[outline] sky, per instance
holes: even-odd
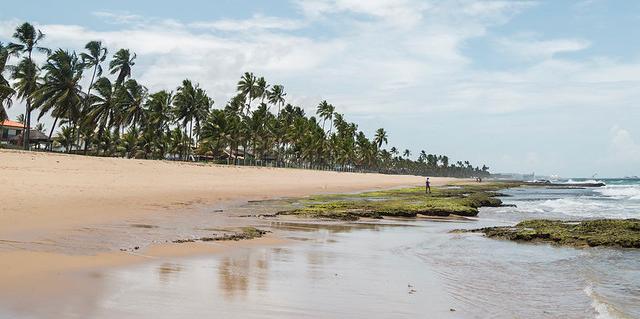
[[[326,99],[371,137],[376,129],[383,126],[390,135],[388,147],[409,148],[415,156],[421,151],[448,155],[453,161],[468,160],[477,165],[487,164],[493,172],[526,172],[573,177],[640,175],[640,44],[637,34],[640,23],[640,1],[570,0],[529,1],[455,0],[296,0],[264,1],[255,0],[109,1],[24,1],[4,2],[0,17],[0,41],[9,42],[16,25],[27,20],[47,34],[43,46],[80,51],[89,40],[102,40],[112,52],[126,47],[138,54],[132,76],[152,90],[175,89],[185,77],[199,83],[214,99],[220,109],[233,94],[241,73],[249,71],[266,78],[269,83],[284,85],[288,101],[312,114],[320,101]],[[8,112],[14,117],[24,109],[18,102]]]

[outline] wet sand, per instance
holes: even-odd
[[[59,281],[65,283],[65,292],[21,301],[14,296],[5,296],[5,315],[10,316],[46,318],[151,318],[206,317],[214,313],[221,318],[412,318],[425,316],[444,318],[456,318],[455,312],[449,309],[454,302],[444,291],[444,287],[434,272],[425,267],[418,258],[408,256],[396,247],[410,247],[422,241],[421,232],[407,232],[401,222],[374,225],[362,224],[293,223],[274,222],[272,229],[288,242],[255,244],[242,242],[233,249],[222,250],[215,254],[184,258],[158,258],[139,264],[83,270],[60,276]]]
[[[90,157],[56,154],[0,150],[0,183],[3,187],[0,211],[0,293],[22,288],[27,289],[35,288],[26,282],[42,282],[48,277],[53,282],[42,286],[56,287],[55,278],[62,274],[77,272],[81,270],[122,265],[146,261],[152,254],[181,256],[219,252],[219,246],[187,245],[178,248],[169,244],[172,240],[217,235],[234,231],[243,226],[262,226],[266,221],[240,217],[248,213],[253,214],[260,211],[259,206],[232,210],[249,201],[327,193],[351,192],[422,184],[423,177],[329,172],[304,170],[224,166],[174,162]],[[446,178],[432,178],[434,186],[458,181]]]

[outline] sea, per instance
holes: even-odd
[[[319,223],[290,220],[264,221],[265,225],[289,241],[285,244],[246,246],[219,254],[189,258],[164,259],[126,267],[98,270],[74,275],[70,282],[82,281],[87,289],[60,294],[16,312],[8,312],[15,318],[362,318],[640,318],[640,250],[609,248],[575,248],[492,239],[473,233],[452,233],[450,230],[514,224],[524,219],[543,218],[578,220],[601,218],[640,218],[640,180],[604,179],[606,186],[598,188],[558,188],[523,187],[504,190],[502,200],[516,207],[482,208],[477,218],[457,221],[399,220],[363,221],[351,223]],[[254,203],[244,209],[269,208],[269,203]],[[575,179],[565,183],[585,183],[594,181]]]

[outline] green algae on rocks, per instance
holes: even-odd
[[[502,205],[501,199],[494,198],[500,194],[495,191],[509,187],[510,184],[502,183],[488,183],[432,188],[432,194],[425,194],[424,188],[420,187],[368,192],[355,194],[318,195],[295,202],[303,207],[280,212],[279,215],[295,215],[303,217],[348,220],[356,220],[360,218],[407,217],[415,217],[419,214],[429,216],[477,216],[479,207],[491,206],[493,207]]]
[[[243,227],[240,232],[235,232],[231,234],[224,234],[220,236],[206,237],[186,239],[180,239],[172,241],[174,243],[183,243],[201,241],[201,242],[216,241],[234,241],[254,239],[259,238],[265,235],[268,231],[261,230],[254,227]]]
[[[514,226],[498,227],[490,227],[463,231],[484,233],[487,237],[529,242],[545,242],[559,245],[576,246],[606,246],[628,248],[640,248],[640,219],[632,219],[616,220],[610,219],[601,219],[597,220],[575,221],[543,220],[530,220],[521,222]]]

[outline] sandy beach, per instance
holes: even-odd
[[[352,192],[411,185],[422,185],[423,178],[415,176],[345,173],[305,170],[223,166],[176,162],[91,157],[1,150],[0,155],[0,183],[3,187],[0,211],[0,267],[4,270],[0,275],[0,282],[19,280],[27,275],[62,271],[85,266],[107,266],[141,259],[119,249],[143,242],[147,244],[162,243],[180,236],[189,236],[191,225],[209,222],[218,228],[243,226],[243,221],[227,220],[225,214],[206,215],[213,208],[222,209],[250,201],[324,193]],[[208,252],[210,248],[175,249],[169,245],[163,249],[155,245],[153,255],[179,255]],[[453,182],[451,178],[432,178],[433,186]],[[182,225],[187,225],[181,228],[164,227],[154,233],[145,228],[159,229],[156,225]],[[140,226],[122,229],[122,225]]]

